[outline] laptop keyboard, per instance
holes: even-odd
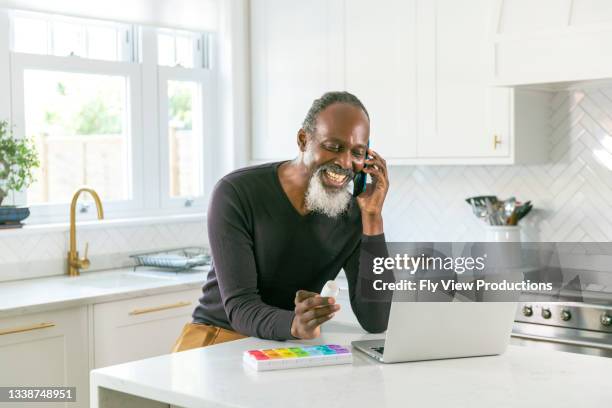
[[[382,347],[372,347],[371,349],[381,354],[382,356],[384,353],[384,346],[380,346]]]

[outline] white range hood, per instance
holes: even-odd
[[[493,13],[494,71],[494,84],[498,86],[524,86],[555,89],[564,89],[571,88],[578,83],[584,86],[584,81],[612,81],[612,0],[495,0],[497,3]]]

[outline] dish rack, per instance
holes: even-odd
[[[131,255],[130,257],[136,261],[135,270],[139,267],[153,267],[167,269],[175,272],[188,270],[198,266],[206,266],[211,264],[211,257],[206,249],[201,247],[188,247],[169,250]]]

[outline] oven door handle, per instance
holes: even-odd
[[[543,336],[531,335],[520,333],[512,333],[511,336],[513,337],[525,339],[530,340],[543,341],[547,342],[563,344],[601,349],[612,350],[612,345],[608,344],[582,340],[562,339]]]

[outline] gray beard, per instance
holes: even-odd
[[[330,191],[326,189],[321,178],[323,169],[319,168],[310,179],[305,198],[305,203],[308,210],[320,213],[332,218],[334,218],[346,212],[350,203],[351,195],[346,189],[340,189],[337,191]]]

